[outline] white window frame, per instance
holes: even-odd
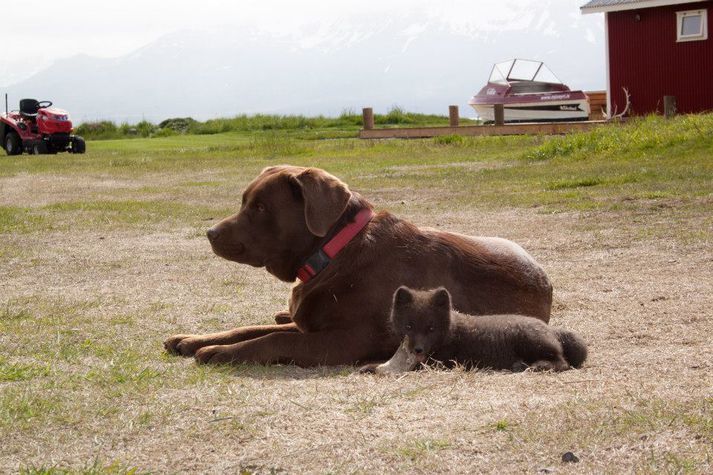
[[[708,38],[707,9],[701,9],[699,10],[693,10],[676,12],[677,18],[677,42],[698,41],[707,40]],[[682,35],[683,23],[684,18],[693,16],[701,16],[701,31],[693,35]]]

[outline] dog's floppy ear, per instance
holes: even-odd
[[[325,236],[329,230],[343,213],[352,195],[345,183],[332,175],[318,169],[309,168],[292,177],[293,182],[300,187],[304,203],[304,210],[307,227],[312,234],[321,237]]]

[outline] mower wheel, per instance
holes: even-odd
[[[84,154],[86,150],[86,144],[84,139],[80,136],[75,136],[72,140],[72,147],[71,152],[73,153],[80,154]]]
[[[36,155],[46,154],[49,153],[47,145],[44,141],[38,141],[33,147],[33,154]]]
[[[5,149],[8,155],[12,156],[13,155],[17,155],[22,153],[22,144],[20,139],[16,132],[10,132],[6,135],[5,142]]]

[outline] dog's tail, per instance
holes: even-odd
[[[583,339],[575,333],[568,330],[557,328],[556,331],[557,337],[563,347],[564,357],[572,367],[579,368],[583,364],[587,357],[588,353],[587,346]]]

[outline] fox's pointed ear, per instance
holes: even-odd
[[[431,297],[431,301],[434,306],[442,308],[446,308],[451,309],[451,297],[448,291],[443,287],[439,287],[441,288],[436,289]]]
[[[328,173],[318,169],[309,168],[292,177],[291,181],[300,188],[304,202],[304,208],[306,224],[309,231],[316,236],[323,237],[336,222],[345,210],[352,195],[345,183]]]
[[[405,286],[401,286],[395,291],[393,301],[393,306],[398,307],[412,303],[414,300],[413,295],[410,289]]]

